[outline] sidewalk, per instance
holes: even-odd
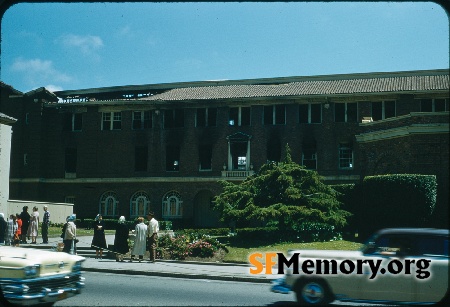
[[[172,277],[198,279],[204,279],[266,283],[270,283],[270,281],[282,277],[279,275],[253,275],[249,273],[250,268],[249,264],[216,263],[206,262],[174,261],[176,260],[158,260],[154,263],[150,263],[146,258],[140,264],[137,260],[131,263],[126,258],[124,262],[116,262],[115,259],[98,259],[87,257],[83,264],[83,270],[91,272],[101,272],[121,274]],[[35,245],[25,244],[29,247],[43,248],[47,245],[49,250],[59,242],[63,240],[59,238],[49,238],[49,244],[39,244]],[[79,241],[76,247],[89,247],[92,240],[92,236],[78,237]],[[106,235],[107,244],[113,244],[114,240],[114,235]],[[38,243],[41,242],[38,237]]]

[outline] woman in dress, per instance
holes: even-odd
[[[39,214],[37,206],[33,207],[33,211],[30,216],[30,223],[28,227],[27,236],[27,237],[31,237],[31,244],[36,244],[36,239],[38,235],[39,219]]]
[[[124,254],[128,253],[129,251],[128,240],[129,231],[128,227],[125,222],[125,217],[121,216],[118,223],[116,227],[116,230],[114,242],[114,250],[116,254],[116,261],[119,262],[119,261],[123,262]]]
[[[96,250],[96,255],[95,259],[102,259],[103,251],[103,249],[106,249],[107,247],[104,229],[104,222],[102,221],[102,217],[99,213],[95,218],[94,225],[93,224],[94,233],[92,242],[91,246]]]
[[[138,223],[135,227],[135,239],[132,251],[131,252],[130,263],[134,260],[135,255],[139,255],[139,262],[141,262],[146,251],[147,226],[144,222],[144,218],[143,217],[139,217],[138,219]]]
[[[64,245],[63,252],[65,252],[71,254],[76,254],[76,226],[74,222],[76,220],[76,216],[77,215],[73,214],[70,216],[68,216],[66,220],[67,222],[65,226],[64,236],[63,241]]]
[[[28,212],[28,206],[24,206],[23,209],[23,210],[20,215],[20,218],[22,222],[21,231],[21,239],[20,237],[21,242],[19,243],[27,243],[27,233],[30,221],[30,215]]]

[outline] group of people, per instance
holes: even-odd
[[[140,263],[143,259],[146,251],[148,249],[150,254],[149,261],[154,263],[156,259],[157,235],[159,228],[159,222],[154,217],[154,212],[150,212],[146,215],[149,221],[147,226],[144,222],[144,218],[140,216],[137,220],[138,222],[135,228],[135,238],[131,253],[130,262],[134,261],[137,254]],[[121,216],[116,227],[116,231],[114,241],[114,249],[113,251],[116,255],[116,261],[124,262],[124,257],[130,250],[128,243],[129,235],[129,230],[124,216]],[[94,233],[91,245],[92,248],[96,250],[96,259],[102,259],[103,255],[103,250],[107,249],[105,234],[105,226],[101,216],[99,213],[95,219],[93,227]]]
[[[147,249],[149,252],[149,261],[154,263],[156,259],[156,255],[157,241],[158,239],[157,234],[159,230],[159,223],[154,217],[154,213],[152,212],[147,213],[148,225],[144,224],[144,217],[138,217],[138,223],[135,227],[135,237],[134,244],[131,251],[131,256],[129,261],[131,262],[135,260],[135,256],[138,255],[139,259],[139,262],[141,262]]]
[[[5,220],[4,214],[0,212],[0,244],[14,246],[18,246],[22,243],[27,244],[27,239],[31,240],[30,244],[38,244],[36,242],[39,230],[39,214],[38,209],[35,205],[31,214],[28,213],[28,206],[24,206],[23,211],[19,214],[10,214],[9,219]],[[44,216],[42,224],[42,234],[43,244],[48,244],[48,229],[50,222],[50,213],[47,206],[44,206]]]

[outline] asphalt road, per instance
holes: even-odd
[[[295,302],[294,294],[283,295],[270,292],[270,284],[240,282],[218,281],[202,279],[192,279],[130,275],[87,272],[82,275],[86,278],[86,286],[82,294],[56,303],[55,306],[264,306],[277,304],[282,301]]]
[[[270,292],[270,284],[243,282],[222,281],[202,279],[191,279],[149,276],[86,272],[82,275],[86,278],[86,287],[82,294],[56,303],[55,306],[274,306],[297,306],[294,293],[282,294]],[[377,306],[369,304],[358,304],[334,302],[333,305],[370,306]]]

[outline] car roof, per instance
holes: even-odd
[[[432,235],[449,236],[450,234],[450,230],[448,229],[426,228],[387,228],[385,229],[380,230],[376,233],[379,235],[390,234],[405,234],[424,235]]]

